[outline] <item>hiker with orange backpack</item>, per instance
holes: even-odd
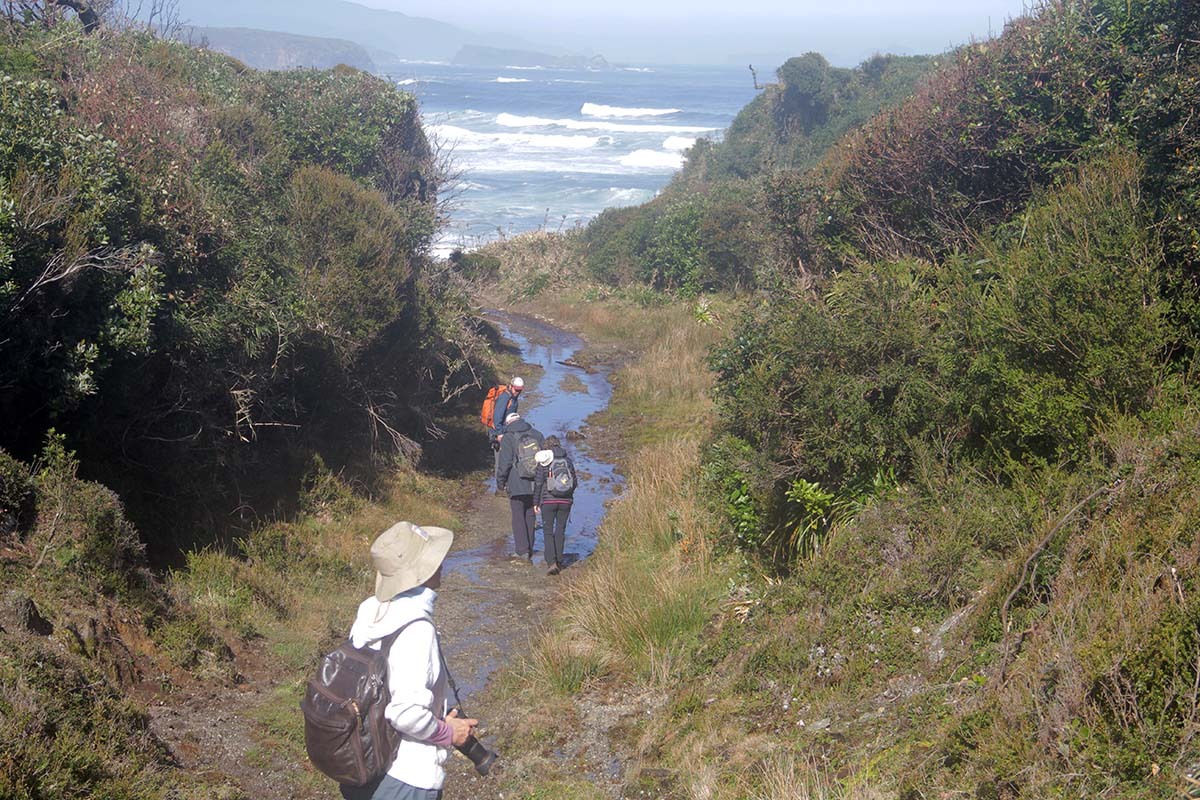
[[[494,418],[495,423],[494,434],[497,439],[503,436],[505,429],[504,420],[506,420],[509,414],[519,413],[519,399],[524,387],[524,380],[519,376],[514,376],[510,382],[506,391],[502,392],[496,397]]]
[[[505,427],[497,457],[496,483],[498,493],[509,493],[514,549],[511,558],[532,564],[536,518],[533,506],[534,482],[537,466],[535,459],[536,453],[542,449],[544,436],[516,413],[509,413],[505,419]]]
[[[503,384],[492,387],[486,395],[481,411],[481,421],[488,429],[489,440],[493,450],[495,459],[494,469],[499,472],[499,450],[504,431],[504,421],[508,415],[518,413],[519,398],[525,384],[521,377],[515,376],[507,386]]]

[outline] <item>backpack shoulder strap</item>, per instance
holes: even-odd
[[[380,652],[385,654],[389,654],[392,645],[402,632],[412,624],[423,621],[427,622],[433,627],[433,620],[427,617],[418,617],[405,623],[393,633],[383,638],[382,641]]]

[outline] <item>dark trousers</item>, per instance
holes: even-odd
[[[533,496],[528,494],[510,496],[510,504],[514,545],[514,553],[532,556],[534,548],[534,536],[536,521],[536,517],[533,507]]]
[[[545,562],[549,565],[563,565],[566,526],[572,506],[570,502],[560,503],[543,502],[541,509],[543,524],[543,535],[545,543]]]

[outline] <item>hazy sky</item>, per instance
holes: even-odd
[[[850,66],[876,52],[913,53],[941,52],[953,46],[1000,31],[1005,21],[1028,10],[1030,0],[713,0],[459,0],[353,0],[364,5],[443,20],[473,30],[519,33],[535,45],[553,44],[580,52],[597,52],[615,61],[690,61],[696,63],[739,63],[755,57],[763,62],[816,49],[836,64]]]

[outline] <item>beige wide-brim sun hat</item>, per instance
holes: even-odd
[[[535,463],[542,466],[549,466],[553,460],[554,456],[553,451],[548,449],[544,449],[536,452],[534,456]]]
[[[381,602],[386,602],[398,594],[421,585],[434,574],[444,559],[453,541],[454,533],[448,529],[431,526],[419,526],[407,521],[402,521],[395,524],[376,538],[371,547],[371,558],[376,571],[375,598]]]

